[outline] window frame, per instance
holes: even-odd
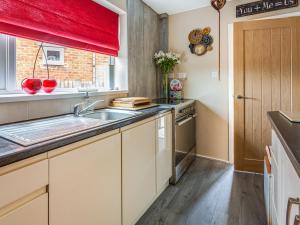
[[[3,46],[5,50],[5,72],[4,76],[5,82],[4,89],[0,89],[0,94],[25,94],[22,90],[17,87],[16,80],[16,37],[11,36],[3,34],[0,35],[4,35],[5,39],[5,46]],[[110,56],[109,65],[108,72],[109,70],[108,79],[108,83],[103,87],[109,89],[103,89],[102,87],[88,88],[61,88],[57,87],[53,93],[53,94],[62,93],[70,93],[68,94],[74,93],[74,94],[82,92],[84,90],[93,89],[97,89],[96,93],[97,92],[110,92],[115,90],[117,91],[114,77],[112,80],[112,76],[115,76],[115,57]],[[63,50],[63,59],[64,57],[64,46],[58,46],[50,44],[45,44],[44,49],[50,50],[54,49],[55,50],[60,49],[58,50]],[[43,55],[42,62],[44,65],[45,61],[44,54]],[[50,64],[50,66],[60,66],[57,64]],[[36,94],[39,95],[39,93]],[[47,94],[50,95],[52,94]]]
[[[0,93],[4,93],[11,92],[16,93],[16,59],[16,41],[15,37],[4,35],[5,39],[4,47],[5,51],[5,63],[3,64],[5,68],[5,72],[4,76],[5,82],[4,89],[0,89]]]

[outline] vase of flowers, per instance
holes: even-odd
[[[159,53],[155,53],[154,58],[154,60],[156,64],[160,69],[162,73],[163,76],[162,81],[162,86],[164,98],[169,98],[169,80],[168,82],[169,73],[171,73],[174,69],[177,64],[180,64],[180,55],[172,52],[168,52],[166,53],[162,51],[157,52]]]

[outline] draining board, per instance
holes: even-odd
[[[42,120],[26,122],[8,125],[0,126],[0,136],[23,146],[28,146],[42,142],[57,138],[89,129],[109,123],[111,121],[104,121],[96,119],[90,118],[76,117],[69,115],[71,116],[65,116],[48,119],[42,119]]]

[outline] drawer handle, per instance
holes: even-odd
[[[294,225],[300,225],[300,216],[298,215],[295,216]]]
[[[289,198],[288,201],[286,215],[286,225],[289,225],[290,217],[291,209],[293,205],[300,205],[300,199],[298,198]],[[297,222],[296,219],[295,222]]]
[[[186,119],[177,123],[176,125],[180,127],[181,126],[187,123],[193,119],[193,116],[189,117]]]

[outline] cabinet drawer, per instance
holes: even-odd
[[[41,188],[45,187],[48,183],[48,160],[44,160],[39,162],[0,176],[0,185],[1,189],[0,196],[0,208],[1,208]]]
[[[46,193],[37,198],[12,211],[4,216],[0,217],[0,225],[47,225],[48,223],[48,194]]]

